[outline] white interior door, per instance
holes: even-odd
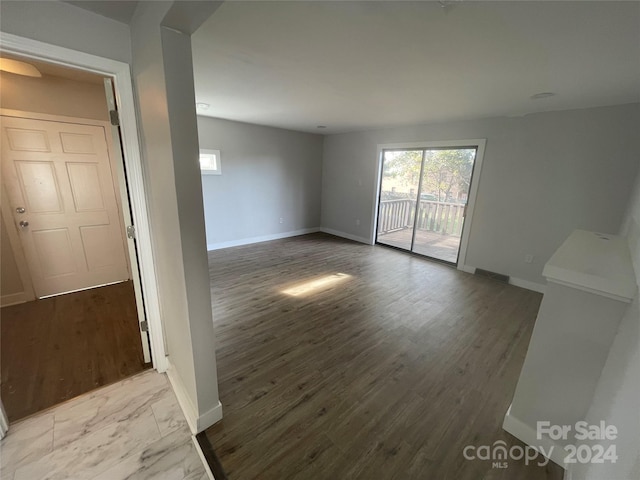
[[[138,262],[137,250],[138,246],[134,235],[128,235],[125,240],[128,244],[129,265],[134,287],[138,317],[140,324],[140,332],[144,358],[146,363],[151,362],[151,354],[147,323],[146,313],[144,307],[144,301],[141,277]],[[124,167],[124,162],[121,153],[121,139],[119,126],[117,126],[112,123],[110,127],[111,139],[111,145],[115,148],[111,148],[112,164],[120,166],[120,168],[115,168],[115,173],[119,187],[119,191],[121,198],[121,212],[123,215],[125,225],[134,225],[132,211],[130,208],[127,183]],[[105,93],[107,104],[110,114],[118,111],[115,96],[113,82],[111,78],[104,78]]]
[[[43,297],[97,286],[129,279],[123,227],[120,223],[104,127],[2,116],[2,178],[8,193],[14,220],[19,227],[21,240],[37,297]]]

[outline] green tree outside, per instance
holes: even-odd
[[[475,149],[431,149],[425,151],[425,161],[423,173],[422,194],[435,196],[438,201],[445,202],[459,202],[466,203],[466,198],[470,185],[472,171],[476,153]],[[394,179],[393,183],[404,187],[405,195],[398,195],[406,198],[406,193],[413,189],[417,195],[422,159],[422,150],[386,151],[383,172],[383,197],[394,198],[390,189],[385,189],[385,179]]]

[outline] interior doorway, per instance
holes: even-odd
[[[460,146],[451,145],[413,148],[390,148],[382,150],[376,230],[376,243],[408,251],[450,264],[458,265],[474,169],[478,152],[478,145]]]
[[[114,181],[104,127],[93,125],[48,120],[2,116],[2,180],[8,194],[12,218],[19,229],[19,239],[27,264],[36,298],[41,298],[129,280],[131,276],[125,252],[126,238],[120,205],[117,200],[117,185]]]
[[[2,330],[2,400],[11,422],[60,402],[151,367],[150,347],[134,237],[128,238],[126,228],[131,224],[131,212],[119,131],[109,120],[112,84],[100,75],[2,53],[3,58],[27,62],[41,75],[28,77],[14,73],[2,72],[0,132],[2,136],[2,240],[2,308],[0,312],[0,326]]]

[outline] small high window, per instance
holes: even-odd
[[[200,162],[201,174],[206,175],[221,175],[221,165],[220,150],[200,150],[200,154],[199,159]]]

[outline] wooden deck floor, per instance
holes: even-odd
[[[147,368],[144,363],[133,286],[130,281],[117,284],[2,308],[0,312],[1,342],[1,396],[10,421],[17,420],[104,385],[110,384],[139,372]]]
[[[462,454],[465,445],[491,445],[500,439],[511,445],[520,443],[501,429],[502,420],[512,398],[542,295],[457,271],[451,267],[377,246],[367,246],[323,234],[316,234],[210,252],[209,256],[214,318],[216,328],[219,389],[224,411],[224,420],[205,431],[231,480],[269,479],[428,479],[501,479],[518,480],[561,479],[563,470],[553,464],[543,467],[510,460],[507,469],[492,469],[491,461],[466,461]]]
[[[445,235],[435,232],[421,230],[417,230],[414,245],[414,252],[419,254],[454,263],[456,264],[460,242],[460,237],[452,235]],[[405,229],[379,235],[376,242],[408,250],[411,246],[413,231],[412,229]]]

